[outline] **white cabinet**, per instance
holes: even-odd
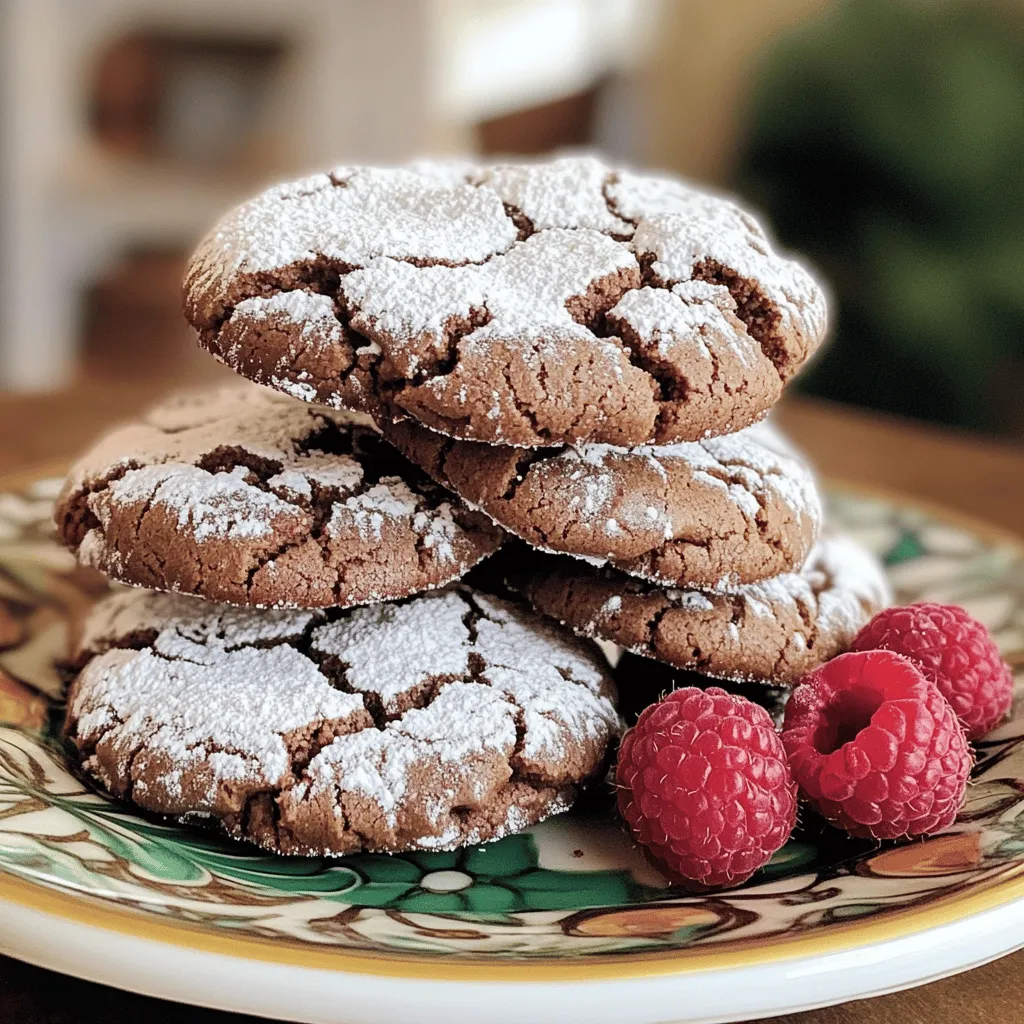
[[[96,145],[89,129],[87,83],[98,55],[114,41],[132,32],[281,40],[286,47],[270,109],[274,173],[296,173],[346,160],[399,161],[416,154],[461,151],[471,147],[474,122],[579,90],[637,58],[657,7],[653,0],[139,0],[0,0],[0,257],[0,387],[19,389],[50,388],[66,381],[74,371],[80,292],[121,254],[137,246],[190,246],[221,210],[257,186],[264,170],[233,174],[113,156]],[[202,102],[201,83],[180,102]],[[188,130],[187,108],[178,130]]]

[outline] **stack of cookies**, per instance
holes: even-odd
[[[113,793],[161,814],[217,818],[229,833],[281,852],[336,854],[359,850],[446,849],[496,838],[569,806],[582,785],[600,775],[619,726],[609,665],[594,647],[553,622],[626,649],[619,676],[633,708],[664,689],[667,671],[693,671],[777,693],[841,649],[887,598],[879,568],[847,538],[820,535],[821,509],[812,474],[779,434],[760,422],[823,338],[823,293],[801,266],[776,254],[756,222],[729,202],[667,179],[613,170],[588,157],[496,167],[425,163],[401,169],[342,168],[268,191],[230,214],[200,243],[185,280],[185,312],[209,352],[255,383],[177,398],[103,439],[72,470],[57,508],[58,527],[81,561],[142,590],[114,592],[94,609],[78,645],[67,727],[85,769]],[[462,578],[505,543],[500,573],[519,598],[497,597]]]

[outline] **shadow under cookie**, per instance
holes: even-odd
[[[707,688],[720,687],[730,693],[752,701],[767,710],[777,725],[781,724],[786,702],[791,691],[789,687],[760,682],[740,682],[713,678],[691,670],[679,669],[659,661],[627,652],[622,653],[613,671],[619,695],[619,710],[627,726],[632,725],[644,710],[675,690],[687,687]]]

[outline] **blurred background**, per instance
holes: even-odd
[[[131,384],[140,394],[223,372],[196,348],[179,312],[180,278],[189,249],[220,211],[265,183],[343,161],[398,161],[417,154],[537,154],[573,146],[594,147],[616,160],[668,169],[734,192],[767,215],[778,237],[818,266],[833,290],[832,341],[796,385],[808,393],[1021,441],[1024,430],[1024,3],[939,0],[177,0],[0,0],[0,388],[25,392]]]

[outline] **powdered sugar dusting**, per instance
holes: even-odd
[[[475,602],[487,616],[478,623],[477,649],[487,664],[482,674],[492,687],[504,691],[523,711],[524,736],[521,755],[532,760],[556,761],[565,757],[574,737],[597,738],[616,729],[617,715],[607,695],[604,678],[591,659],[582,657],[579,648],[554,627],[546,625],[540,630],[534,622],[527,623],[510,605],[478,594]]]
[[[551,623],[537,618],[509,603],[477,592],[472,600],[484,617],[477,623],[477,648],[487,663],[486,674],[496,667],[517,673],[525,678],[553,680],[555,672],[561,680],[570,679],[596,694],[601,693],[606,685],[603,671],[589,650],[583,649],[571,637]]]
[[[287,379],[276,375],[271,375],[268,382],[272,386],[290,396],[304,402],[314,402],[317,397],[317,389],[309,383]]]
[[[379,388],[397,402],[406,386],[426,386],[433,415],[455,424],[460,363],[515,347],[511,364],[529,379],[565,351],[588,353],[596,379],[608,379],[609,394],[656,373],[655,356],[683,381],[690,363],[713,364],[716,346],[732,354],[724,377],[763,391],[769,404],[780,377],[789,377],[820,342],[825,320],[824,297],[802,266],[775,254],[754,219],[726,199],[698,191],[680,182],[611,168],[591,156],[569,156],[542,163],[478,166],[420,163],[397,169],[345,167],[264,193],[231,213],[204,239],[189,265],[187,311],[208,345],[230,364],[310,401],[362,403],[365,391]],[[498,402],[457,429],[483,440],[533,444],[527,425],[505,426],[518,413]],[[644,352],[627,352],[598,317],[630,290],[642,291],[606,321],[640,335]],[[319,358],[318,380],[305,380],[292,371],[306,364],[307,349]],[[248,327],[277,320],[286,328],[262,339]],[[700,425],[678,423],[672,436],[694,436]],[[723,284],[745,298],[739,311]],[[623,416],[600,406],[599,421]],[[668,406],[685,405],[685,398],[660,398]],[[223,330],[226,319],[239,321],[238,330]],[[587,436],[613,437],[593,426]]]
[[[285,520],[298,520],[303,514],[292,505],[246,482],[247,469],[239,467],[231,471],[212,474],[196,467],[179,465],[167,466],[157,465],[131,471],[112,483],[107,491],[91,500],[90,504],[104,528],[109,528],[113,507],[128,505],[164,506],[172,511],[180,528],[189,530],[199,542],[214,538],[233,540],[267,536]]]
[[[297,497],[310,499],[314,484],[339,493],[346,493],[355,490],[362,482],[365,473],[362,465],[350,456],[317,452],[302,452],[287,467],[267,480],[267,485],[276,493],[285,498],[293,500]]]
[[[289,356],[297,360],[302,352],[307,351],[314,354],[326,351],[343,343],[347,337],[344,327],[336,315],[333,301],[326,296],[301,290],[279,292],[269,296],[257,296],[241,300],[234,308],[228,321],[249,321],[256,324],[277,325],[294,329]],[[281,367],[282,375],[273,377],[274,386],[283,390],[287,389],[295,397],[309,401],[316,397],[316,390],[309,382],[286,380],[285,367]]]
[[[453,519],[451,506],[447,503],[441,503],[431,516],[419,511],[413,519],[413,528],[423,536],[422,547],[431,552],[440,562],[451,562],[455,556],[455,544],[459,528]]]
[[[334,690],[310,661],[286,644],[269,650],[208,648],[210,655],[202,664],[158,656],[154,651],[111,650],[89,663],[77,681],[68,713],[76,720],[77,741],[88,746],[103,740],[129,758],[142,746],[147,761],[161,754],[175,763],[175,769],[159,780],[168,801],[187,800],[190,809],[209,810],[216,804],[220,782],[245,781],[255,787],[282,785],[291,770],[291,759],[283,735],[330,720],[344,720],[363,710],[360,698]],[[209,776],[206,792],[183,793],[178,782],[185,771]],[[226,707],[244,708],[244,714],[225,714]],[[120,770],[130,771],[126,760]]]
[[[318,754],[309,765],[304,780],[292,790],[296,799],[315,799],[320,793],[341,790],[365,795],[377,803],[391,827],[396,824],[400,810],[407,801],[413,770],[429,765],[444,782],[446,791],[437,795],[449,809],[460,792],[472,788],[479,769],[477,759],[491,751],[507,761],[516,745],[516,707],[494,690],[472,684],[452,683],[425,709],[413,709],[381,731],[365,731],[340,737]]]
[[[320,654],[335,656],[344,662],[346,684],[355,691],[375,693],[381,698],[386,713],[395,714],[397,697],[433,680],[467,674],[471,646],[469,630],[463,620],[469,610],[466,601],[456,592],[425,595],[419,600],[403,604],[381,604],[358,609],[339,621],[319,627],[313,634],[313,650]]]
[[[698,264],[709,260],[759,284],[778,307],[785,322],[784,329],[808,339],[819,338],[824,331],[826,315],[824,297],[812,278],[800,264],[774,254],[764,233],[753,217],[726,199],[698,191],[681,182],[665,179],[654,179],[625,172],[609,188],[609,194],[624,217],[636,217],[638,224],[632,240],[637,253],[654,256],[653,272],[668,285],[691,280]]]
[[[559,493],[567,492],[566,504],[582,524],[592,523],[610,538],[624,535],[650,537],[655,544],[692,534],[692,522],[684,515],[677,524],[665,495],[681,481],[690,480],[708,489],[721,491],[744,517],[747,530],[759,531],[763,507],[769,499],[779,502],[796,521],[808,524],[812,534],[817,534],[823,514],[813,473],[771,426],[759,424],[722,437],[660,446],[646,445],[631,448],[594,444],[568,448],[544,460],[533,463],[528,472],[561,482]],[[563,553],[595,557],[596,553],[565,549]],[[636,470],[652,470],[656,475],[652,481]],[[502,524],[513,531],[515,526],[505,518]],[[649,480],[641,487],[637,480]]]
[[[734,588],[728,592],[740,600],[745,614],[757,618],[774,620],[786,610],[809,617],[815,635],[832,635],[849,639],[863,626],[872,613],[888,605],[893,597],[884,573],[874,557],[845,534],[822,538],[801,572],[785,574],[763,582]],[[806,639],[801,633],[795,647],[806,649]]]
[[[149,410],[139,423],[117,429],[100,440],[71,470],[64,490],[82,487],[109,474],[112,468],[119,465],[134,467],[181,463],[193,465],[206,455],[217,450],[239,448],[265,459],[281,462],[292,460],[297,452],[296,443],[332,422],[345,426],[367,425],[369,421],[358,414],[320,413],[282,398],[268,390],[250,385],[230,385],[221,388],[196,392],[171,399]]]
[[[600,232],[581,228],[573,230],[553,228],[516,243],[506,253],[478,266],[418,268],[408,263],[382,259],[345,276],[342,284],[347,300],[357,308],[351,325],[378,343],[404,374],[413,374],[419,365],[407,350],[408,342],[427,343],[435,348],[443,342],[453,322],[467,322],[473,314],[489,322],[464,336],[467,345],[492,339],[534,341],[552,327],[593,337],[588,330],[575,323],[566,304],[586,292],[593,282],[625,270],[637,269],[636,260],[627,248]]]
[[[327,527],[328,532],[338,537],[352,524],[362,537],[380,541],[385,521],[407,519],[416,515],[419,499],[404,481],[395,477],[385,478],[363,493],[335,505]]]
[[[715,608],[715,599],[728,596],[741,602],[745,612],[755,617],[775,619],[782,609],[798,609],[812,618],[816,632],[833,632],[852,635],[867,620],[866,609],[873,611],[884,607],[891,602],[891,592],[883,570],[875,558],[849,536],[838,534],[824,536],[818,543],[800,572],[788,573],[762,582],[704,592],[676,588],[660,591],[673,607],[709,612]]]
[[[883,569],[871,555],[848,536],[834,535],[821,539],[800,572],[787,573],[760,583],[743,585],[723,591],[658,587],[607,570],[593,574],[576,571],[564,561],[544,571],[525,571],[512,581],[526,592],[537,607],[587,636],[601,637],[632,652],[713,677],[793,686],[809,671],[847,649],[859,629],[892,599]]]
[[[475,181],[497,192],[503,201],[520,210],[536,230],[551,228],[588,228],[628,237],[634,226],[611,211],[605,198],[604,188],[614,176],[602,162],[591,156],[561,158],[547,163],[494,166],[476,174]]]
[[[442,266],[417,267],[407,262],[381,258],[345,276],[341,286],[348,302],[354,309],[351,322],[354,329],[367,337],[392,359],[398,371],[410,375],[415,373],[421,365],[419,356],[403,343],[407,339],[415,339],[440,356],[452,325],[468,322],[474,310],[485,306],[487,281],[481,267],[471,265],[457,268]]]
[[[508,800],[508,780],[551,777],[559,792],[543,804],[550,813],[566,806],[574,784],[597,768],[619,723],[610,699],[614,690],[595,651],[524,610],[459,586],[402,602],[352,610],[308,613],[229,608],[182,597],[131,591],[110,594],[92,613],[78,654],[90,660],[73,686],[69,720],[90,772],[122,787],[130,775],[133,800],[168,813],[231,812],[244,792],[272,791],[288,828],[302,827],[309,814],[360,815],[358,828],[374,828],[374,843],[386,849],[407,844],[436,849],[471,839],[455,810],[485,806],[492,794]],[[540,812],[521,809],[485,826],[487,838],[533,822]],[[386,716],[375,727],[365,709],[363,694],[378,697]],[[419,703],[398,708],[398,698],[426,683]],[[302,769],[304,748],[313,756]],[[378,811],[365,810],[367,798]]]
[[[253,297],[240,301],[235,308],[255,318],[263,318],[275,313],[282,313],[297,321],[336,320],[333,301],[327,296],[302,290],[281,292],[268,296]]]
[[[672,365],[685,366],[703,362],[709,364],[709,372],[713,372],[715,360],[727,350],[745,367],[753,367],[763,356],[760,346],[736,315],[735,302],[725,287],[698,281],[686,281],[670,289],[646,287],[627,292],[609,314],[611,322],[628,325],[645,351]]]
[[[675,588],[670,588],[665,591],[666,598],[676,607],[686,608],[693,611],[702,612],[713,610],[714,606],[706,594],[696,591],[688,591]]]
[[[102,653],[127,637],[156,632],[159,648],[165,652],[171,652],[177,636],[195,645],[221,647],[229,651],[245,646],[281,642],[302,636],[307,628],[322,617],[322,612],[303,610],[266,610],[261,612],[151,591],[119,590],[113,592],[96,605],[85,621],[77,647],[77,657]]]
[[[496,193],[455,182],[450,175],[423,174],[422,169],[338,168],[331,174],[308,179],[303,188],[274,188],[230,213],[202,242],[193,261],[198,278],[222,279],[228,275],[275,270],[296,262],[323,256],[354,267],[363,266],[376,256],[425,259],[454,264],[483,260],[513,243],[517,234]]]
[[[841,629],[855,632],[864,624],[864,607],[883,608],[892,602],[892,594],[888,581],[877,560],[864,548],[847,535],[837,535],[823,541],[819,546],[818,556],[809,560],[808,579],[814,571],[822,573],[827,581],[823,590],[819,581],[817,621],[819,629]]]
[[[302,544],[321,547],[323,568],[304,604],[363,603],[368,587],[376,600],[448,583],[501,543],[498,531],[456,516],[463,510],[455,497],[444,500],[439,488],[410,467],[405,476],[378,476],[383,468],[402,469],[367,416],[309,408],[248,383],[172,400],[149,412],[140,423],[118,429],[103,439],[71,470],[57,508],[61,524],[85,521],[92,527],[68,543],[77,547],[79,560],[122,580],[244,603],[288,603],[290,588],[275,575],[283,558],[290,572],[309,573],[308,559],[298,571],[288,555]],[[427,553],[414,566],[394,558],[382,541]],[[207,590],[207,576],[229,590]],[[252,586],[271,588],[249,596],[246,571]]]

